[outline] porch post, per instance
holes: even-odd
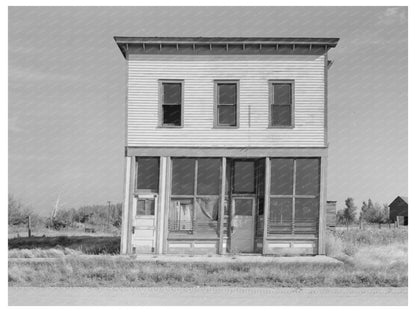
[[[124,174],[125,178],[124,185],[124,198],[122,210],[122,221],[121,232],[120,253],[123,254],[127,254],[127,242],[129,233],[128,229],[129,201],[130,183],[131,165],[131,157],[125,157],[125,170]]]
[[[166,195],[166,157],[160,157],[159,187],[158,210],[156,224],[157,224],[156,233],[156,241],[157,239],[156,248],[156,254],[162,254],[163,250],[164,239],[164,227],[165,219],[166,199],[165,201]]]
[[[326,183],[327,179],[327,159],[326,155],[321,157],[320,180],[320,198],[319,221],[318,244],[318,254],[323,255],[327,252],[325,250],[326,238],[326,197],[327,187]]]
[[[164,226],[163,235],[161,235],[161,236],[163,240],[162,245],[162,253],[165,254],[168,252],[168,244],[167,240],[168,234],[168,224],[169,212],[170,204],[171,182],[171,157],[166,157],[165,160],[166,164],[165,173],[164,171],[165,177],[165,193],[163,198],[160,199],[165,202],[164,217],[164,221],[163,228]]]
[[[127,216],[128,220],[127,225],[127,253],[130,254],[132,253],[132,233],[133,209],[134,191],[135,187],[136,167],[136,157],[131,155],[130,160],[130,174],[128,202],[128,212]]]
[[[270,158],[266,156],[265,165],[265,182],[264,203],[264,215],[263,219],[264,219],[263,240],[262,252],[263,254],[267,253],[268,248],[267,247],[267,239],[268,219],[270,208],[270,178],[271,174],[270,163]]]
[[[221,185],[220,204],[219,225],[219,246],[218,250],[219,254],[224,254],[223,246],[224,234],[224,210],[225,198],[226,176],[226,158],[222,156],[221,177]]]

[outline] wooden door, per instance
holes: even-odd
[[[254,252],[255,219],[255,197],[234,197],[232,203],[231,240],[231,253],[250,253]]]
[[[140,195],[134,198],[133,203],[133,211],[132,234],[132,245],[133,253],[152,253],[155,251],[156,239],[156,227],[157,195]]]

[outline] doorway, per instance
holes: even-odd
[[[264,176],[264,168],[262,165],[262,159],[232,159],[230,162],[230,178],[231,183],[230,192],[230,206],[229,217],[231,221],[229,229],[229,251],[232,253],[254,253],[256,249],[255,243],[256,241],[256,229],[259,218],[259,213],[263,212],[259,207],[259,198],[261,197],[263,182],[260,178]]]

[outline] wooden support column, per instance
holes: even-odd
[[[164,225],[163,233],[162,238],[163,236],[162,254],[166,254],[168,250],[168,244],[167,240],[168,234],[168,223],[170,204],[171,182],[171,167],[172,169],[171,161],[171,157],[166,157],[165,176],[165,194],[164,198],[160,198],[165,202],[164,221],[163,227]]]
[[[264,201],[264,224],[262,253],[265,254],[267,251],[267,238],[268,220],[270,208],[270,181],[271,173],[270,158],[266,156],[265,163],[265,180]]]
[[[318,246],[318,254],[323,255],[327,252],[325,251],[326,237],[326,209],[327,177],[327,156],[321,157],[320,162],[320,198],[319,219],[319,223]]]
[[[130,182],[131,166],[131,161],[132,157],[125,157],[125,170],[124,193],[124,200],[122,210],[122,222],[121,231],[120,254],[127,254],[127,246],[128,236],[131,234],[128,230],[129,201]]]
[[[131,163],[130,168],[130,176],[128,202],[128,220],[127,225],[128,223],[127,236],[127,253],[130,254],[132,253],[132,239],[133,209],[134,191],[135,187],[136,167],[136,157],[132,155],[130,162]]]
[[[224,254],[224,250],[223,246],[224,240],[224,209],[225,201],[226,173],[226,158],[222,156],[221,175],[221,186],[220,203],[219,224],[219,240],[218,253],[220,254]]]
[[[159,180],[159,189],[158,208],[157,206],[158,212],[156,215],[156,225],[157,223],[156,232],[156,249],[155,254],[162,254],[163,250],[164,240],[163,241],[164,233],[165,214],[166,204],[166,199],[165,201],[166,195],[166,157],[160,157]]]

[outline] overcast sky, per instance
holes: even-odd
[[[107,200],[122,202],[124,154],[124,105],[126,86],[125,61],[113,40],[113,36],[240,36],[340,37],[339,45],[330,52],[330,59],[336,61],[329,71],[329,140],[328,199],[339,201],[338,207],[343,207],[345,198],[351,195],[360,208],[362,201],[371,198],[376,202],[389,203],[398,195],[407,195],[408,164],[407,81],[408,52],[407,9],[402,7],[182,7],[10,7],[9,15],[9,192],[24,203],[42,214],[49,213],[59,193],[65,208],[77,207],[87,204],[105,204]]]

